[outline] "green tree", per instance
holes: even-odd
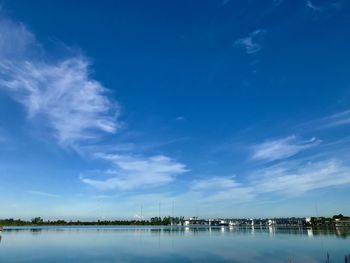
[[[31,220],[32,224],[38,225],[43,223],[43,219],[40,217],[36,217]]]

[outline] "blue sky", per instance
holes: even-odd
[[[339,213],[350,214],[348,202],[350,195],[350,45],[349,22],[350,4],[344,0],[277,0],[146,1],[30,1],[2,0],[0,4],[0,177],[1,217],[96,219],[111,218],[139,218],[141,205],[144,217],[157,216],[160,202],[162,216],[171,215],[173,202],[175,215],[207,217],[250,217],[297,216],[328,215]]]

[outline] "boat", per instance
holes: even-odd
[[[0,228],[0,232],[3,231],[3,227],[1,225]]]

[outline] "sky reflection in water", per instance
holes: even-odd
[[[289,257],[295,262],[324,262],[328,251],[332,262],[344,262],[345,255],[350,253],[349,239],[350,229],[342,228],[334,230],[288,229],[250,229],[228,228],[180,228],[132,227],[48,227],[46,228],[15,228],[7,229],[1,234],[0,253],[0,262],[119,262],[288,262]]]

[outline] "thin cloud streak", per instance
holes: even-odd
[[[291,157],[297,154],[302,151],[316,146],[322,142],[314,137],[309,140],[303,141],[298,139],[295,135],[284,138],[275,140],[270,140],[257,145],[253,146],[253,152],[252,159],[255,160],[272,161],[284,159]]]
[[[315,11],[321,11],[324,9],[320,7],[315,5],[312,1],[308,0],[306,2],[306,6],[311,9]]]
[[[303,123],[299,125],[299,128],[307,129],[309,131],[315,131],[331,129],[340,128],[344,126],[346,126],[350,124],[350,109],[349,111],[348,109],[343,111],[337,112],[328,116],[312,120],[308,122]]]
[[[61,196],[55,194],[44,192],[38,191],[34,191],[30,190],[25,192],[33,195],[35,195],[47,197],[51,197],[56,198]]]
[[[175,161],[168,157],[162,155],[149,157],[131,156],[107,154],[97,154],[96,157],[106,161],[112,165],[112,170],[105,171],[102,175],[111,177],[106,180],[85,178],[82,174],[81,181],[87,184],[102,190],[112,190],[114,189],[129,190],[137,188],[154,187],[163,185],[171,182],[175,180],[176,175],[182,174],[188,171],[184,165]]]
[[[264,37],[266,33],[266,30],[262,29],[261,29],[253,31],[253,32],[246,37],[242,38],[239,39],[234,42],[233,46],[237,48],[243,48],[246,52],[248,55],[254,54],[260,51],[262,47],[261,44],[261,42]]]
[[[175,118],[175,120],[180,122],[188,120],[186,118],[182,116],[179,116]]]
[[[307,7],[312,10],[316,12],[322,12],[326,11],[330,9],[338,9],[342,6],[342,2],[341,1],[329,0],[329,1],[322,4],[315,4],[313,0],[307,0],[305,1],[306,7]]]
[[[191,189],[185,194],[188,195],[198,194],[198,198],[207,203],[213,203],[224,201],[230,203],[241,203],[255,201],[262,197],[266,198],[271,194],[277,194],[282,197],[287,198],[299,197],[311,191],[324,188],[335,187],[340,187],[350,185],[350,167],[341,161],[336,159],[327,159],[313,162],[289,161],[267,167],[254,170],[246,177],[245,183],[241,183],[232,177],[218,176],[193,181]]]
[[[193,181],[192,186],[189,193],[195,193],[200,194],[202,202],[207,203],[213,203],[225,201],[231,203],[240,203],[250,201],[254,199],[255,195],[254,190],[251,186],[247,186],[240,183],[236,181],[233,177],[216,176],[209,178]]]
[[[340,112],[332,115],[321,120],[321,128],[331,128],[346,125],[350,124],[350,110],[345,110],[347,111]]]
[[[278,193],[281,195],[290,197],[299,196],[307,192],[317,189],[325,188],[329,187],[342,186],[350,184],[350,167],[346,165],[339,160],[335,159],[328,159],[323,161],[313,162],[308,162],[303,164],[299,162],[289,162],[267,168],[256,172],[255,177],[256,182],[253,182],[258,193],[262,194],[267,193]]]

